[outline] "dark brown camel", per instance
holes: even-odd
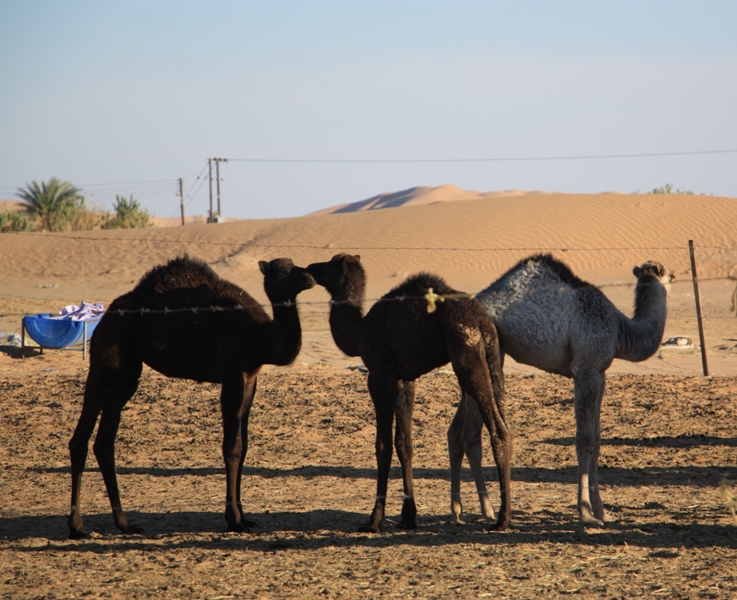
[[[247,450],[248,419],[256,388],[257,376],[263,364],[287,365],[294,361],[301,347],[301,330],[296,303],[297,294],[314,286],[314,281],[307,271],[285,258],[259,262],[266,293],[273,306],[273,321],[249,294],[234,284],[222,279],[204,262],[184,256],[154,268],[145,275],[134,289],[114,300],[94,332],[90,352],[90,364],[81,416],[69,445],[71,460],[72,488],[69,522],[70,538],[85,537],[80,509],[80,487],[90,439],[98,417],[102,413],[93,449],[105,483],[116,525],[125,534],[141,533],[141,529],[129,523],[121,505],[115,469],[114,445],[123,407],[137,389],[143,363],[167,376],[221,384],[221,405],[224,434],[222,445],[227,481],[225,517],[229,531],[248,531],[254,524],[244,518],[241,500],[241,472]]]
[[[400,527],[416,529],[416,507],[413,490],[412,467],[412,415],[416,378],[451,361],[462,390],[476,399],[485,424],[491,435],[491,444],[499,475],[501,506],[494,529],[506,529],[511,516],[510,475],[512,448],[512,434],[505,420],[503,379],[497,334],[492,321],[478,302],[452,289],[438,276],[423,273],[413,276],[387,294],[364,316],[365,274],[358,255],[338,254],[327,262],[310,264],[307,269],[318,284],[324,286],[331,296],[330,325],[336,346],[349,356],[360,356],[368,370],[368,387],[374,405],[377,423],[376,441],[377,475],[376,502],[368,524],[359,531],[379,533],[384,516],[389,472],[392,459],[392,437],[393,421],[396,414],[396,434],[394,442],[403,472],[404,499]],[[424,298],[429,291],[454,298],[439,302],[434,312],[428,312],[428,302]]]

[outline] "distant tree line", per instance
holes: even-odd
[[[673,184],[668,183],[663,186],[658,188],[655,188],[651,191],[647,193],[652,194],[671,194],[690,195],[694,195],[694,192],[691,190],[679,188],[674,190]]]
[[[67,181],[52,178],[47,182],[39,183],[35,181],[16,191],[23,205],[22,210],[0,210],[0,232],[49,231],[51,232],[89,230],[97,228],[107,229],[124,228],[144,228],[153,226],[151,215],[131,195],[128,199],[118,194],[112,212],[88,209],[84,196],[79,189]]]

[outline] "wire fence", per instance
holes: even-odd
[[[522,253],[534,253],[557,252],[563,253],[584,252],[641,251],[659,252],[672,251],[683,252],[685,257],[689,251],[687,245],[616,247],[494,247],[410,246],[389,246],[344,245],[329,248],[332,252],[345,251],[365,252],[378,251],[429,251],[487,253],[491,252]],[[163,239],[148,237],[129,238],[107,237],[94,237],[60,234],[54,238],[86,242],[113,241],[128,243],[138,241],[172,244],[186,246],[218,246],[237,247],[242,249],[263,248],[325,250],[325,245],[305,244],[277,244],[269,243],[201,240]],[[184,313],[214,313],[243,312],[255,307],[266,309],[282,306],[289,306],[294,303],[261,303],[254,301],[244,305],[227,307],[217,306],[176,307],[129,309],[117,311],[121,315],[138,313],[156,315],[168,315]],[[701,263],[718,255],[721,263],[730,262],[737,267],[737,246],[708,245],[698,247]],[[363,299],[365,305],[372,305],[378,302],[415,301],[427,301],[429,307],[433,302],[426,293],[420,296],[406,296],[387,298],[383,296]],[[41,302],[73,303],[77,300],[8,294],[0,292],[0,298]],[[298,304],[302,307],[335,305],[340,303],[333,300],[312,301],[297,299]],[[437,301],[473,297],[475,294],[438,295],[431,291]],[[702,318],[710,320],[734,318],[728,314],[707,314]],[[29,312],[2,312],[0,318],[25,316]],[[732,313],[737,309],[737,287],[730,299]],[[16,235],[30,236],[47,234],[25,233]],[[723,278],[700,277],[701,281]],[[737,271],[733,276],[737,280]]]

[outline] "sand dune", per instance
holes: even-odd
[[[368,299],[377,298],[412,273],[424,270],[441,274],[456,288],[476,293],[522,258],[537,251],[549,251],[567,262],[579,276],[602,287],[622,310],[632,311],[632,267],[652,258],[666,264],[678,276],[666,335],[695,335],[688,241],[694,239],[701,281],[715,281],[717,297],[704,299],[705,308],[715,315],[708,328],[716,328],[722,337],[730,335],[725,327],[737,322],[728,311],[733,282],[727,278],[737,272],[737,200],[732,198],[668,195],[574,194],[522,194],[514,196],[484,197],[463,201],[410,204],[386,210],[362,210],[284,219],[253,220],[138,230],[71,232],[60,234],[0,234],[0,314],[0,331],[18,330],[19,316],[83,300],[108,302],[131,288],[148,269],[184,252],[205,259],[223,276],[242,286],[266,303],[258,261],[279,256],[291,256],[298,265],[327,259],[340,250],[360,255],[368,273]],[[315,311],[327,311],[325,290],[313,289],[299,297]],[[454,197],[458,189],[443,185],[422,197]]]
[[[316,215],[331,214],[400,207],[401,206],[416,206],[441,202],[454,202],[458,201],[534,195],[542,195],[549,194],[549,192],[539,191],[528,192],[519,190],[510,190],[499,192],[481,192],[470,190],[465,190],[451,184],[446,184],[437,187],[419,186],[396,192],[383,193],[361,201],[344,204],[320,210],[312,214]]]

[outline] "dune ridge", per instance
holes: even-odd
[[[396,192],[382,193],[367,199],[351,203],[342,204],[317,211],[310,214],[315,215],[334,214],[412,206],[417,206],[442,202],[455,202],[459,201],[535,195],[549,195],[551,192],[539,191],[510,190],[497,192],[482,192],[463,189],[451,184],[445,184],[437,187],[423,186],[418,186]]]

